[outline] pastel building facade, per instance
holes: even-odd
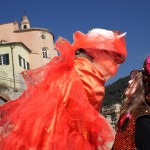
[[[51,32],[46,29],[42,28],[32,28],[30,27],[30,23],[27,16],[23,16],[20,25],[18,22],[14,22],[2,24],[0,24],[0,104],[1,104],[10,100],[10,99],[14,99],[18,97],[26,87],[23,79],[20,73],[24,70],[28,69],[34,69],[46,64],[50,61],[53,57],[58,55],[57,51],[54,48],[54,36]]]
[[[56,50],[54,48],[54,36],[51,32],[46,29],[42,28],[32,28],[30,27],[30,23],[27,16],[23,16],[20,24],[17,22],[13,22],[4,24],[0,24],[0,41],[1,43],[10,42],[21,42],[25,45],[30,48],[31,52],[29,55],[30,63],[30,69],[33,69],[45,64],[49,62],[50,59],[57,55],[58,55]]]

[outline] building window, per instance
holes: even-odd
[[[27,64],[27,70],[31,69],[30,68],[28,61]]]
[[[23,68],[26,69],[26,65],[24,57],[23,60]]]
[[[43,58],[48,58],[48,52],[47,48],[43,48],[42,50],[42,54]]]
[[[27,29],[27,25],[24,25],[24,29]]]
[[[23,67],[22,62],[22,58],[19,54],[19,66]]]
[[[18,54],[19,60],[19,66],[20,66],[25,69],[28,69],[29,71],[29,63],[23,58],[19,55]]]
[[[0,65],[9,65],[9,54],[1,54],[0,57]]]

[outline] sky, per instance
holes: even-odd
[[[144,60],[150,53],[150,0],[1,0],[0,17],[0,24],[12,22],[16,21],[20,22],[23,15],[27,16],[30,22],[32,28],[36,27],[43,28],[47,29],[55,35],[55,39],[54,43],[60,35],[61,36],[67,39],[72,43],[73,41],[73,33],[77,31],[81,31],[86,34],[90,29],[97,28],[101,28],[111,30],[118,30],[122,32],[127,32],[126,37],[126,41],[127,49],[128,53],[126,61],[122,64],[120,66],[116,76],[109,80],[107,84],[110,84],[121,78],[122,78],[130,74],[130,71],[134,69],[142,69],[142,65]]]

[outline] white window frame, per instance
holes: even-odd
[[[19,55],[18,54],[19,58],[19,66],[25,69],[29,70],[29,62],[27,62],[24,58]],[[27,65],[27,63],[28,63],[28,64]]]
[[[9,59],[9,54],[1,54],[0,55],[0,65],[8,65],[9,64],[9,60],[6,60]],[[7,55],[8,55],[8,59],[7,56]],[[7,63],[7,61],[8,61],[8,62]]]

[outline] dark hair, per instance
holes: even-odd
[[[82,57],[86,58],[91,61],[93,60],[93,57],[86,52],[87,51],[81,48],[79,50],[78,48],[75,52],[75,55],[78,57]]]
[[[81,53],[85,53],[85,50],[81,48],[75,51],[76,56],[77,55],[79,55]]]

